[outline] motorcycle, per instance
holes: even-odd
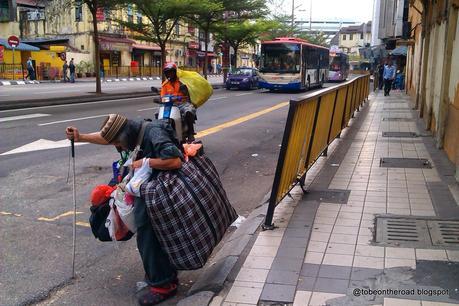
[[[194,135],[194,125],[196,120],[196,116],[190,112],[186,112],[183,117],[180,108],[173,102],[179,101],[181,97],[179,97],[172,95],[166,95],[159,98],[155,98],[154,102],[160,105],[158,113],[155,114],[155,118],[161,120],[165,120],[170,123],[172,127],[176,133],[177,140],[181,143],[190,143],[195,140]],[[157,88],[155,91],[152,86],[152,92],[157,92]]]

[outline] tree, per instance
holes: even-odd
[[[76,0],[76,2],[82,3],[86,4],[91,14],[92,18],[93,34],[93,38],[95,57],[96,86],[96,93],[101,95],[102,91],[101,85],[100,64],[100,51],[99,36],[97,14],[98,10],[105,10],[111,7],[116,7],[116,1],[108,0],[84,0],[80,1]]]
[[[205,38],[205,52],[203,72],[204,77],[207,79],[208,56],[208,52],[209,36],[211,29],[214,25],[222,20],[224,15],[224,4],[222,0],[203,0],[199,1],[194,1],[190,7],[190,12],[186,19],[188,19],[195,24],[204,32]]]
[[[133,38],[155,43],[161,48],[161,65],[163,66],[166,61],[166,46],[171,37],[173,30],[178,23],[179,19],[189,15],[194,8],[193,2],[197,0],[132,0],[128,1],[125,1],[124,6],[131,5],[135,5],[135,7],[148,21],[148,23],[138,23],[122,20],[115,20],[121,25],[132,31],[134,33]]]
[[[217,37],[229,43],[229,44],[234,50],[235,55],[237,59],[238,50],[242,47],[252,45],[256,45],[259,40],[261,34],[264,33],[273,26],[272,22],[264,20],[251,21],[247,20],[242,22],[238,22],[234,20],[221,26],[217,32]],[[237,68],[237,61],[236,59],[235,68]]]
[[[97,14],[98,10],[102,10],[106,11],[110,9],[115,9],[119,3],[119,0],[55,0],[53,1],[46,1],[46,8],[49,21],[57,20],[65,17],[63,13],[70,14],[72,7],[76,7],[80,8],[82,5],[86,5],[91,14],[92,18],[94,53],[94,57],[96,77],[96,94],[102,94],[100,70],[100,51],[99,38]]]

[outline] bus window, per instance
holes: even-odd
[[[265,73],[269,72],[298,73],[300,66],[300,45],[296,44],[281,43],[277,44],[271,44],[263,45],[261,50],[262,56],[260,71]]]

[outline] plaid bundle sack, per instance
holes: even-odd
[[[190,157],[188,162],[183,162],[181,170],[158,172],[157,176],[141,187],[141,195],[145,200],[154,231],[164,251],[168,254],[171,263],[177,270],[189,270],[201,268],[205,264],[213,249],[220,241],[227,229],[237,218],[237,213],[231,205],[228,200],[215,167],[205,155]]]

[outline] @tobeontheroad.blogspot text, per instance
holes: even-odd
[[[412,296],[416,295],[421,296],[449,296],[449,289],[375,289],[359,288],[355,288],[353,291],[353,295],[357,297],[362,296],[374,295],[379,296]]]

